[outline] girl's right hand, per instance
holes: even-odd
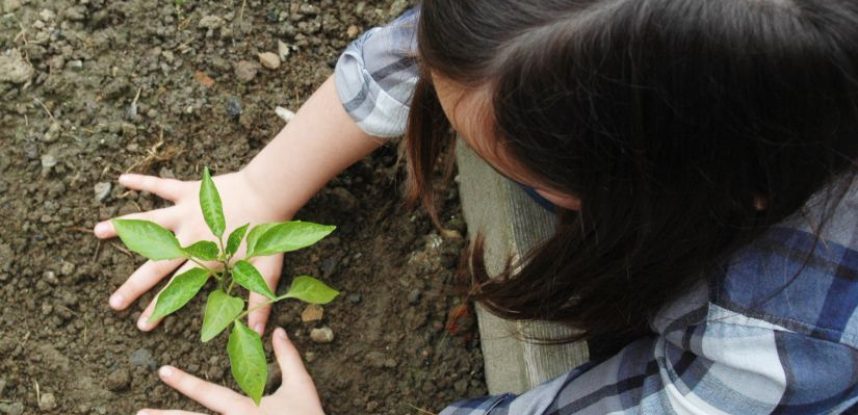
[[[213,240],[213,236],[203,218],[199,203],[199,193],[200,181],[185,181],[133,174],[126,174],[119,177],[119,183],[130,189],[149,192],[175,204],[169,207],[123,216],[122,219],[141,219],[155,222],[175,233],[181,244],[185,246],[200,240]],[[286,213],[276,211],[266,203],[265,195],[259,194],[243,172],[239,171],[213,178],[221,196],[227,224],[226,236],[234,229],[247,223],[253,225],[290,219]],[[116,310],[123,310],[169,275],[177,275],[193,267],[193,263],[187,262],[183,259],[159,261],[148,261],[137,269],[110,297],[109,305]],[[257,267],[273,290],[277,286],[282,266],[282,255],[252,258],[251,262]],[[262,334],[270,312],[270,307],[260,307],[248,315],[248,326]],[[158,325],[158,321],[149,322],[149,317],[154,309],[154,299],[146,308],[136,324],[142,331],[150,331]],[[97,224],[93,230],[97,238],[106,239],[117,235],[110,221],[104,221]],[[251,292],[248,308],[252,310],[266,302],[263,296]],[[236,256],[242,257],[246,247],[242,246]]]

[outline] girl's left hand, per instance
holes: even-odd
[[[258,407],[252,400],[229,389],[203,380],[172,367],[166,366],[159,370],[160,377],[166,384],[211,410],[224,415],[267,415],[278,414],[313,415],[324,414],[313,382],[306,370],[298,352],[282,328],[277,328],[272,336],[273,348],[282,373],[282,384],[274,394],[264,397]],[[185,411],[144,409],[136,415],[204,415]]]

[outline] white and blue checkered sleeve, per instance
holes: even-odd
[[[363,131],[375,137],[389,138],[401,136],[405,130],[412,97],[419,75],[419,70],[416,59],[417,44],[416,39],[416,25],[420,12],[415,8],[408,11],[387,26],[370,29],[349,45],[346,50],[340,57],[335,70],[335,82],[338,95],[346,111]]]

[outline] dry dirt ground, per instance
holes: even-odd
[[[274,106],[296,109],[331,72],[339,52],[362,30],[392,19],[408,6],[408,1],[358,1],[0,0],[0,414],[128,414],[143,406],[201,409],[159,382],[154,369],[163,364],[176,365],[198,375],[233,387],[225,353],[225,335],[205,346],[198,341],[201,302],[197,300],[150,335],[138,332],[133,322],[151,294],[123,313],[111,312],[106,298],[142,261],[124,252],[116,241],[99,243],[88,230],[100,219],[164,205],[158,198],[122,189],[114,179],[126,171],[189,179],[198,178],[204,164],[221,173],[242,167],[282,126]],[[276,308],[271,323],[284,326],[302,351],[330,414],[434,414],[453,400],[486,393],[478,338],[451,285],[463,239],[439,237],[423,212],[403,209],[398,195],[403,171],[391,146],[350,168],[315,197],[296,217],[339,226],[335,234],[316,247],[287,255],[283,283],[302,272],[320,277],[344,293],[324,310],[323,321],[306,323],[301,320],[302,304],[285,304]],[[455,189],[448,190],[442,219],[447,227],[465,233]],[[308,339],[310,329],[328,325],[336,336],[331,344],[317,344]],[[257,55],[264,52],[287,55],[278,69],[261,68]]]

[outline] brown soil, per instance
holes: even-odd
[[[242,167],[283,125],[272,109],[278,105],[295,110],[331,72],[338,54],[357,32],[389,20],[409,5],[407,1],[186,1],[182,7],[169,0],[0,0],[0,61],[14,62],[13,49],[34,67],[33,73],[16,73],[7,66],[0,75],[0,357],[0,413],[127,414],[146,406],[203,410],[159,382],[154,369],[169,363],[211,380],[232,386],[223,336],[205,346],[198,341],[201,303],[198,299],[151,334],[139,333],[133,322],[152,295],[147,295],[127,312],[114,314],[107,306],[108,296],[142,261],[126,254],[117,241],[99,242],[88,231],[98,220],[164,205],[157,197],[128,191],[114,182],[118,174],[128,171],[194,180],[205,164],[222,173]],[[453,270],[464,240],[439,237],[422,211],[404,210],[398,197],[402,174],[394,148],[385,148],[338,177],[300,212],[296,218],[339,225],[335,235],[310,249],[287,255],[283,284],[293,275],[311,273],[343,291],[343,295],[324,310],[324,321],[308,324],[301,322],[302,304],[279,304],[268,326],[283,325],[303,353],[329,414],[433,414],[454,400],[485,393],[482,358],[472,319],[460,316],[460,299],[452,294]],[[261,68],[251,82],[239,82],[234,68],[241,61],[257,62],[257,52],[277,52],[278,39],[291,46],[291,54],[277,71]],[[448,190],[443,216],[446,226],[465,234],[455,189]],[[310,329],[328,325],[336,335],[331,345],[310,342]],[[107,181],[113,185],[108,195],[99,202],[95,194]],[[447,324],[449,315],[457,316],[455,334]]]

